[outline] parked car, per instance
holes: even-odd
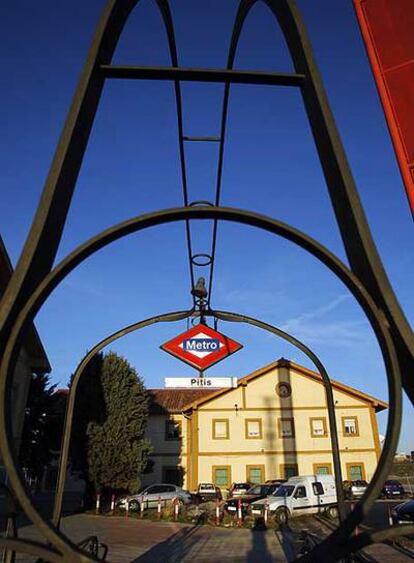
[[[394,524],[412,524],[414,521],[414,500],[410,500],[405,502],[394,507],[391,511],[391,516]]]
[[[296,516],[324,512],[331,518],[335,518],[338,514],[337,503],[337,497],[334,477],[331,475],[311,475],[307,476],[296,476],[289,479],[283,484],[282,483],[272,495],[251,504],[251,514],[254,516],[264,516],[265,507],[268,502],[270,514],[273,515],[278,524],[286,523],[291,516]]]
[[[242,512],[243,516],[247,513],[250,504],[257,500],[265,498],[268,496],[273,494],[277,489],[281,483],[280,481],[276,483],[271,483],[259,484],[252,487],[247,491],[246,495],[239,497],[229,499],[226,503],[224,507],[227,512],[235,514],[238,508],[239,500],[241,503]]]
[[[395,480],[387,480],[385,483],[381,493],[382,498],[393,498],[398,497],[402,498],[405,494],[404,488],[400,482]]]
[[[160,499],[163,504],[176,498],[177,498],[184,504],[189,504],[191,501],[191,494],[187,491],[175,485],[169,484],[154,484],[145,488],[139,493],[134,495],[124,496],[118,499],[117,505],[122,508],[126,508],[127,497],[129,500],[129,508],[133,511],[139,511],[142,504],[144,508],[156,508]]]
[[[251,483],[243,482],[245,483],[233,483],[230,488],[229,491],[229,496],[232,497],[239,497],[246,494],[247,492],[251,487]]]
[[[365,492],[369,484],[364,480],[354,480],[352,481],[344,481],[343,485],[345,498],[351,500],[349,499],[357,498],[361,497]]]
[[[222,500],[222,494],[220,488],[211,483],[200,483],[198,486],[197,491],[195,495],[196,499],[195,500],[199,502],[205,502],[215,500]]]

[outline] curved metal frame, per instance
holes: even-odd
[[[64,490],[69,454],[73,416],[78,384],[90,361],[108,345],[128,334],[160,322],[172,322],[185,319],[199,313],[192,309],[188,311],[179,311],[155,316],[127,326],[113,333],[99,342],[84,356],[73,374],[66,407],[61,450],[59,461],[57,483],[52,521],[58,528],[60,523]],[[333,392],[331,382],[325,367],[315,353],[303,343],[291,335],[274,326],[254,318],[232,312],[208,310],[202,313],[204,317],[210,316],[228,322],[239,322],[247,323],[272,333],[285,340],[299,349],[312,361],[320,374],[325,388],[335,479],[337,491],[340,522],[346,517],[342,484],[342,472],[341,468]]]
[[[162,322],[171,322],[185,319],[191,317],[196,310],[192,309],[191,310],[174,312],[155,316],[122,328],[99,342],[84,356],[74,372],[69,390],[66,408],[60,454],[56,489],[52,521],[58,529],[60,523],[63,499],[64,488],[66,476],[71,436],[72,425],[77,389],[79,381],[90,361],[95,356],[105,347],[116,340],[130,333],[154,324]]]
[[[316,547],[313,553],[325,561],[332,561],[346,553],[352,545],[365,541],[364,533],[356,540],[346,541],[355,525],[360,521],[378,493],[392,459],[398,437],[401,414],[401,375],[405,391],[414,403],[414,383],[411,378],[414,361],[414,336],[396,298],[382,265],[370,232],[312,52],[303,23],[293,0],[264,0],[277,20],[286,39],[296,72],[291,74],[209,69],[160,68],[113,66],[111,60],[125,23],[138,0],[109,0],[104,9],[67,118],[33,223],[14,273],[2,299],[0,311],[0,356],[2,360],[0,387],[0,443],[2,454],[13,488],[27,514],[56,549],[73,561],[91,560],[52,525],[43,521],[32,505],[16,465],[10,442],[10,380],[24,329],[46,297],[66,274],[85,258],[108,242],[134,231],[165,222],[206,218],[216,221],[223,219],[252,225],[283,236],[312,253],[342,279],[358,300],[369,318],[381,347],[387,370],[390,399],[390,413],[386,441],[374,479],[357,508],[326,541]],[[278,85],[300,87],[336,217],[350,265],[351,272],[335,257],[310,238],[281,223],[251,213],[222,208],[187,208],[162,212],[131,220],[100,235],[73,253],[52,271],[74,189],[104,84],[107,78],[174,80],[176,91],[180,80]],[[249,11],[257,0],[241,0],[233,30],[228,62],[232,64],[238,39]],[[157,0],[166,26],[173,64],[177,65],[175,41],[168,0]],[[176,106],[180,135],[180,107]],[[225,111],[221,128],[225,133]],[[397,532],[392,528],[387,532],[390,536]]]
[[[225,220],[253,226],[287,239],[310,253],[339,277],[361,305],[371,324],[381,348],[387,373],[390,402],[390,411],[386,438],[378,466],[365,494],[354,510],[330,537],[316,547],[311,553],[325,561],[334,561],[347,552],[349,544],[347,540],[355,526],[360,523],[375,501],[388,474],[397,444],[401,420],[401,391],[400,368],[387,321],[359,280],[338,258],[320,244],[298,230],[279,221],[251,212],[229,208],[189,207],[162,211],[133,218],[108,229],[80,246],[61,262],[39,285],[23,308],[14,326],[7,344],[0,369],[0,446],[13,489],[24,511],[47,539],[58,549],[75,560],[84,561],[85,555],[50,523],[44,521],[32,504],[17,465],[10,441],[10,405],[7,398],[17,356],[25,329],[55,287],[75,268],[83,261],[103,247],[129,234],[154,226],[189,219],[210,219]],[[404,527],[404,533],[410,533],[414,527]]]

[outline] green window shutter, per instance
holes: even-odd
[[[215,469],[215,484],[218,486],[226,486],[228,483],[228,472],[227,468],[219,468]]]
[[[362,480],[362,467],[359,465],[354,465],[350,467],[350,476],[351,480]]]
[[[250,468],[249,473],[249,482],[253,483],[254,484],[260,484],[262,481],[262,472],[260,468]]]

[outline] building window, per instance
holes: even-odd
[[[342,422],[343,432],[344,436],[359,436],[359,430],[357,417],[342,417]]]
[[[247,465],[246,470],[246,478],[247,482],[254,484],[264,483],[265,479],[265,465]]]
[[[292,418],[279,418],[278,421],[278,431],[279,437],[284,438],[292,438],[295,436],[294,425],[294,419]]]
[[[168,441],[177,441],[181,439],[181,421],[169,420],[167,420],[165,424],[165,440]]]
[[[228,488],[231,483],[231,466],[213,466],[212,471],[212,480],[215,485],[221,488]]]
[[[326,418],[322,417],[323,418],[312,418],[314,417],[310,418],[311,434],[312,437],[326,437],[327,433]]]
[[[296,464],[281,464],[280,467],[280,475],[282,479],[288,479],[291,477],[297,476],[299,474],[298,469],[298,465]]]
[[[276,386],[275,390],[277,395],[281,398],[288,398],[291,396],[292,392],[291,386],[289,383],[285,382],[281,382],[276,385]]]
[[[213,419],[212,424],[212,429],[213,439],[229,439],[229,420],[227,419]]]
[[[262,437],[262,419],[246,419],[245,422],[245,435],[246,439],[261,439]]]
[[[366,479],[365,474],[364,464],[361,462],[357,462],[355,463],[346,463],[348,481],[349,480],[353,481],[360,480],[364,480]]]
[[[330,463],[322,463],[318,464],[313,464],[313,473],[316,474],[323,475],[332,474],[332,467]]]

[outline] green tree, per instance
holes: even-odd
[[[101,377],[103,358],[103,354],[101,353],[94,356],[89,362],[79,380],[76,393],[71,435],[70,452],[70,461],[72,470],[76,471],[89,485],[88,447],[88,438],[87,434],[89,426],[92,422],[100,424],[104,423],[106,416],[106,409],[102,386]],[[72,375],[69,385],[71,388],[73,375]],[[94,491],[90,491],[92,495]]]
[[[148,417],[148,396],[142,380],[126,360],[112,352],[103,356],[100,372],[100,381],[105,407],[105,415],[101,421],[90,421],[87,430],[87,458],[89,479],[93,482],[97,491],[103,490],[137,492],[140,486],[140,475],[147,466],[149,454],[151,450],[150,442],[144,438]]]
[[[50,423],[54,414],[54,404],[53,395],[56,385],[50,385],[48,374],[32,374],[31,379],[25,413],[21,445],[19,453],[19,460],[21,467],[25,470],[28,477],[39,482],[42,478],[45,466],[48,464],[52,456],[51,452],[52,446],[51,425]]]

